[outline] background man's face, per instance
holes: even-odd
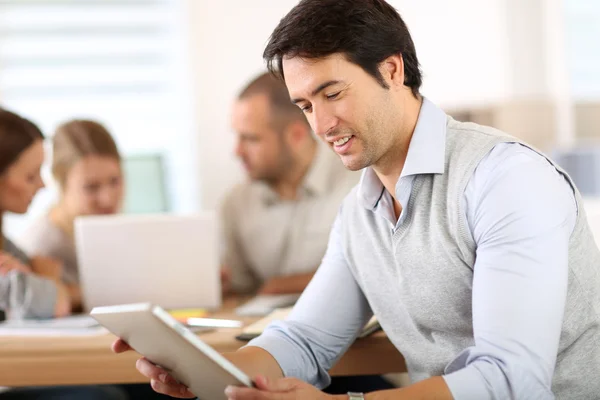
[[[233,108],[232,121],[233,130],[237,133],[236,155],[241,161],[249,177],[253,180],[275,181],[284,173],[291,160],[290,150],[285,143],[283,132],[278,131],[273,125],[273,117],[268,97],[262,94],[258,94],[236,101]]]

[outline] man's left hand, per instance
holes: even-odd
[[[314,271],[309,273],[305,273],[292,275],[273,277],[263,284],[259,291],[259,294],[268,295],[289,294],[302,293],[311,280],[314,274]]]
[[[264,295],[273,295],[286,294],[290,293],[290,289],[289,279],[278,277],[274,277],[276,278],[272,278],[265,282],[259,290],[259,294]]]
[[[229,386],[225,391],[228,400],[322,400],[347,399],[347,396],[334,396],[326,394],[307,383],[294,378],[286,378],[270,381],[266,377],[260,376],[255,379],[256,388],[235,387]]]

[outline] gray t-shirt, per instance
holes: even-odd
[[[42,318],[53,317],[57,294],[57,290],[55,284],[50,280],[31,274],[26,274],[16,271],[12,271],[5,275],[0,277],[0,310],[8,311],[11,318]],[[4,236],[3,241],[3,250],[25,264],[29,264],[29,259],[23,251],[16,246],[8,239]]]

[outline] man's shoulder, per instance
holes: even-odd
[[[232,186],[225,194],[225,198],[233,198],[237,197],[242,194],[246,193],[252,189],[253,185],[254,184],[250,181],[241,181]]]
[[[465,122],[459,121],[449,117],[447,123],[447,130],[448,134],[466,134],[481,135],[485,137],[494,137],[513,138],[518,140],[511,135],[505,132],[490,126],[483,125],[472,122]]]
[[[236,207],[241,204],[247,204],[248,201],[259,196],[264,188],[262,188],[260,183],[248,180],[237,183],[228,190],[223,197],[222,202],[223,207]]]
[[[333,153],[329,155],[329,162],[328,179],[331,184],[329,187],[330,192],[340,190],[347,193],[359,183],[361,175],[361,171],[352,171],[346,168],[342,162],[336,154]]]
[[[541,151],[523,140],[495,128],[470,122],[460,122],[450,118],[448,122],[448,137],[450,149],[459,150],[463,157],[470,158],[474,156],[480,158],[476,168],[480,170],[485,169],[491,170],[495,167],[521,163],[529,161],[550,161],[549,157]],[[452,152],[456,157],[456,151]]]

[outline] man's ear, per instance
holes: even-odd
[[[379,68],[384,80],[389,87],[402,88],[404,87],[404,63],[403,58],[401,54],[397,54],[389,57],[382,61]]]
[[[300,121],[293,121],[288,124],[284,130],[284,136],[285,140],[289,147],[293,149],[297,148],[303,144],[308,135],[310,135],[310,131],[307,125]]]

